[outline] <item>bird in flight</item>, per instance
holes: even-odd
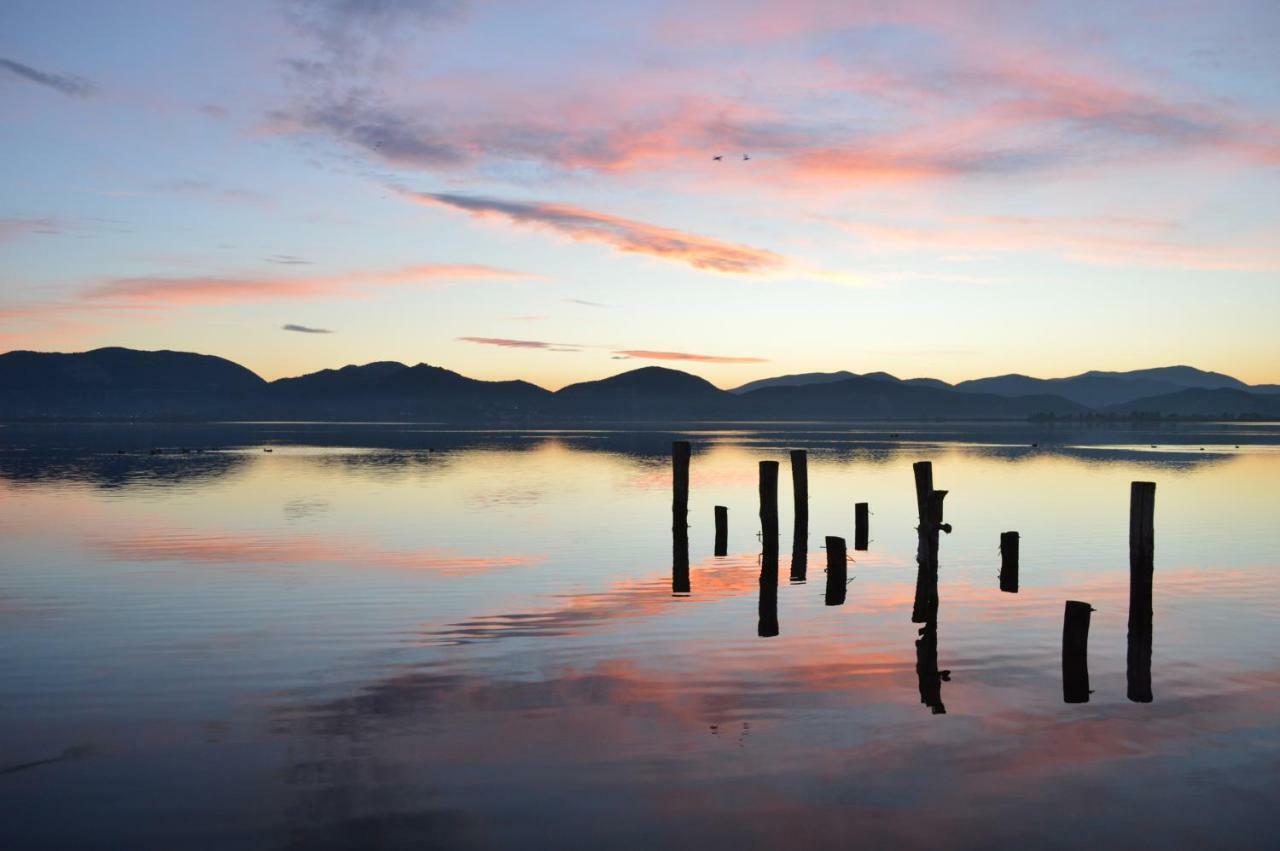
[[[750,155],[744,153],[742,158],[744,162],[750,160]]]
[[[713,161],[722,161],[723,159],[723,155],[717,155],[713,156]]]

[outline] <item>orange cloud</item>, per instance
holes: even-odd
[[[753,275],[776,271],[787,265],[787,259],[771,251],[728,242],[568,205],[537,202],[524,202],[445,193],[405,193],[419,203],[444,206],[464,211],[477,218],[499,218],[552,231],[574,240],[603,243],[621,252],[642,254],[684,263],[697,269],[728,274]]]
[[[638,359],[687,361],[730,364],[753,363],[766,363],[767,359],[755,357],[743,357],[710,355],[680,352],[641,350],[618,350],[614,354]]]
[[[464,280],[488,279],[492,280],[527,279],[530,275],[482,265],[423,264],[393,270],[360,272],[338,275],[321,275],[297,277],[224,277],[211,276],[171,277],[155,276],[113,279],[94,286],[80,294],[82,298],[95,301],[103,300],[138,305],[178,305],[224,303],[249,301],[359,295],[367,288],[402,285],[438,285]]]

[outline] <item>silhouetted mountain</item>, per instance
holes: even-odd
[[[554,393],[524,381],[480,381],[437,366],[377,362],[266,382],[245,368],[218,357],[171,351],[149,352],[109,348],[74,354],[15,352],[0,355],[0,419],[49,418],[201,419],[210,420],[252,419],[403,420],[458,422],[673,421],[695,419],[779,420],[932,418],[939,419],[1021,419],[1037,415],[1070,416],[1079,415],[1280,416],[1280,386],[1250,388],[1232,377],[1181,366],[1122,373],[1092,372],[1059,380],[1010,375],[965,382],[954,387],[928,377],[903,381],[888,373],[814,373],[766,379],[727,392],[696,376],[664,367],[643,367],[600,380],[577,383]]]
[[[862,376],[856,376],[839,382],[785,387],[767,387],[739,396],[752,416],[775,419],[802,418],[881,418],[944,417],[990,419],[1011,417],[1023,418],[1037,414],[1053,414],[1059,416],[1086,413],[1088,408],[1059,397],[1046,395],[1011,398],[987,394],[961,393],[947,389],[909,384]]]
[[[820,372],[787,375],[770,378],[755,380],[729,390],[728,392],[738,395],[768,387],[797,386],[826,383],[845,380],[857,376],[848,370],[828,373]]]
[[[1173,393],[1130,401],[1107,408],[1106,413],[1127,414],[1150,414],[1204,417],[1234,417],[1247,416],[1280,417],[1280,395],[1247,392],[1229,388],[1208,389],[1198,388],[1187,388]]]
[[[676,370],[660,367],[643,367],[604,379],[568,385],[555,393],[556,410],[560,413],[607,419],[656,419],[664,417],[682,418],[727,415],[736,411],[733,395],[696,376]]]
[[[738,395],[770,387],[802,386],[816,384],[824,384],[847,380],[851,378],[862,377],[887,382],[947,389],[952,386],[938,379],[926,378],[900,379],[886,372],[873,372],[860,375],[847,371],[840,371],[827,373],[819,372],[787,375],[753,381],[732,389],[728,392]]]
[[[1231,377],[1186,366],[1173,366],[1124,372],[1092,371],[1065,378],[1041,379],[1019,374],[1012,374],[961,382],[955,385],[955,389],[964,392],[994,393],[1013,397],[1040,394],[1054,394],[1093,408],[1104,408],[1143,398],[1170,394],[1185,388],[1217,389],[1227,387],[1247,390],[1247,385]]]
[[[360,419],[375,417],[456,420],[533,415],[543,413],[552,393],[525,381],[479,381],[440,367],[422,364],[411,367],[395,362],[376,362],[361,366],[351,365],[338,370],[325,370],[296,378],[276,380],[270,387],[267,405],[272,414],[282,416],[318,416]]]
[[[115,346],[74,354],[15,351],[0,355],[0,415],[7,417],[42,416],[110,416],[215,415],[220,411],[243,405],[258,397],[267,386],[264,380],[246,368],[220,357],[173,351],[138,351]]]

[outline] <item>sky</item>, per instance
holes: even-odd
[[[652,364],[685,369],[726,388],[774,374],[845,369],[959,380],[1014,371],[1045,377],[1186,363],[1259,383],[1280,381],[1280,3],[1261,2],[726,2],[486,2],[482,0],[292,0],[210,3],[5,1],[0,16],[0,348],[75,351],[110,345],[195,351],[231,358],[268,379],[378,359],[434,363],[480,379],[522,378],[552,388]]]

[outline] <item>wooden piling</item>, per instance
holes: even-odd
[[[1131,482],[1130,505],[1130,594],[1128,620],[1127,663],[1127,689],[1129,701],[1144,703],[1152,701],[1151,666],[1153,624],[1154,510],[1155,482]]]
[[[1007,531],[1000,534],[1000,545],[1001,565],[999,577],[1000,588],[1001,592],[1018,593],[1019,587],[1019,551],[1020,537],[1018,531]]]
[[[1089,701],[1089,678],[1087,660],[1088,637],[1092,608],[1088,603],[1077,601],[1067,601],[1065,605],[1062,650],[1063,695],[1065,703],[1085,703]]]
[[[714,553],[715,557],[723,557],[727,555],[728,517],[728,510],[726,506],[714,506],[715,530]]]
[[[845,538],[829,536],[825,539],[827,567],[826,571],[825,604],[829,606],[843,605],[846,599],[847,575],[847,554]]]
[[[855,540],[854,549],[858,551],[867,551],[869,544],[869,504],[865,502],[855,503]]]
[[[767,552],[771,548],[776,557],[779,534],[777,489],[779,466],[778,461],[760,461],[759,466],[759,510],[763,547]]]
[[[807,465],[807,450],[790,450],[790,458],[793,488],[794,510],[794,515],[798,523],[800,519],[804,520],[807,527],[808,513],[808,488]]]
[[[933,491],[933,483],[932,464],[928,461],[920,461],[913,464],[919,520],[922,525],[926,524],[929,514],[929,503],[930,495]]]
[[[807,579],[808,529],[807,517],[796,516],[794,523],[790,575],[790,581],[794,584],[803,584]]]
[[[691,444],[687,441],[674,441],[672,445],[673,485],[673,500],[672,504],[673,520],[673,528],[680,526],[687,526],[689,482],[689,468],[691,453]]]

